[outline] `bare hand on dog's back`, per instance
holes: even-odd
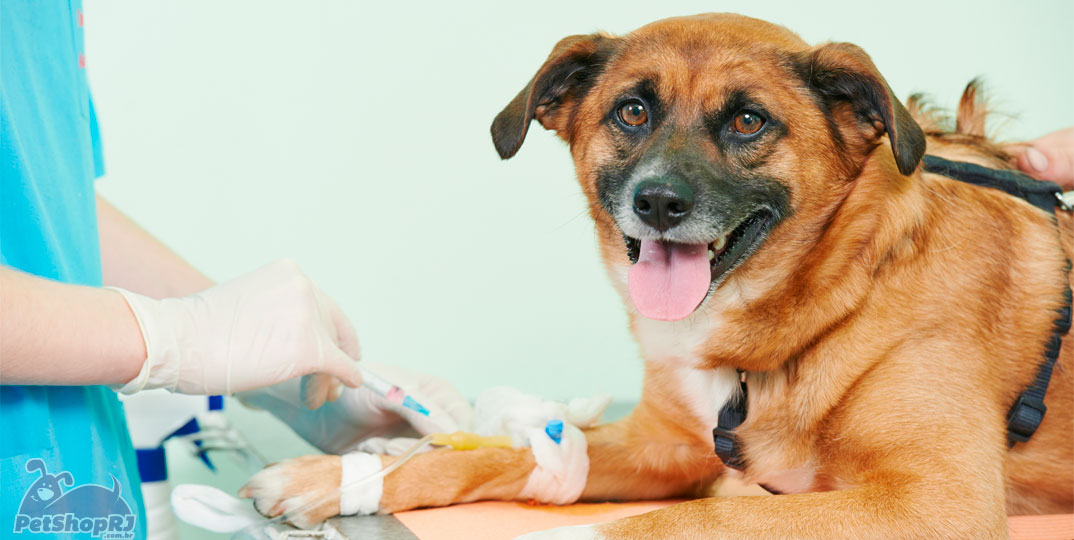
[[[1026,143],[1014,145],[1012,151],[1016,153],[1016,160],[1018,168],[1037,179],[1050,181],[1058,183],[1065,190],[1074,189],[1074,127],[1059,130],[1043,136],[1033,141]]]

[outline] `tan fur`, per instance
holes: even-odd
[[[573,36],[559,44],[543,70],[565,55],[597,55],[614,39],[614,53],[588,93],[569,93],[536,107],[535,118],[569,142],[581,188],[587,194],[608,274],[625,299],[635,333],[651,331],[632,309],[623,277],[630,265],[616,221],[598,203],[597,172],[618,157],[614,141],[601,126],[610,102],[640,76],[659,72],[661,95],[676,96],[666,121],[689,125],[700,112],[718,104],[731,88],[748,86],[794,123],[762,166],[764,173],[790,184],[792,212],[689,320],[708,321],[711,328],[689,359],[701,370],[729,366],[748,371],[748,418],[738,430],[748,465],[746,481],[787,470],[809,470],[807,493],[769,497],[721,497],[696,500],[596,528],[607,539],[694,538],[1007,538],[1006,513],[1065,513],[1074,510],[1074,336],[1066,338],[1048,391],[1046,419],[1031,441],[1008,450],[1004,414],[1035,374],[1066,282],[1062,267],[1074,252],[1074,219],[1060,214],[1061,240],[1050,216],[1011,196],[919,171],[900,174],[884,122],[862,122],[848,106],[834,105],[826,118],[805,86],[787,69],[786,56],[808,54],[878,79],[867,57],[853,47],[834,44],[811,48],[785,28],[736,15],[708,15],[659,21],[622,38]],[[587,431],[591,468],[583,500],[636,499],[703,495],[725,470],[712,451],[711,428],[681,396],[681,384],[668,360],[647,351],[642,402],[627,419]],[[516,499],[534,463],[527,450],[483,450],[467,452],[439,451],[421,455],[385,479],[382,507],[387,511],[489,498]],[[915,100],[907,107],[925,129],[929,154],[996,167],[1010,167],[1010,157],[984,136],[986,112],[972,82],[960,105],[955,132],[941,131],[942,119]],[[710,144],[708,159],[726,159]],[[301,467],[292,476],[309,477]]]
[[[975,79],[968,84],[961,97],[957,112],[955,132],[961,134],[982,138],[986,137],[985,124],[988,113],[987,108],[980,98],[980,81]]]

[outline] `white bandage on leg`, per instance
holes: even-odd
[[[362,479],[381,470],[382,466],[380,458],[374,455],[362,452],[353,452],[341,456],[341,476],[340,515],[369,515],[377,512],[383,489],[383,477],[375,478],[357,485],[352,488],[346,487],[351,483]]]
[[[538,398],[507,386],[487,389],[477,398],[474,417],[475,433],[486,436],[510,436],[515,447],[531,447],[536,465],[518,497],[559,505],[574,503],[581,495],[587,482],[589,466],[586,438],[582,430],[596,424],[611,401],[610,395],[573,399],[566,403]],[[367,453],[397,455],[406,452],[416,440],[411,438],[372,438],[356,446],[361,451],[343,455],[343,485],[381,469],[379,460]],[[377,479],[355,488],[353,493],[344,493],[341,499],[341,515],[370,514],[378,511],[383,479]],[[550,419],[564,422],[561,440],[558,444],[544,431]]]
[[[586,484],[589,468],[586,437],[579,428],[565,423],[560,443],[556,443],[541,429],[534,429],[529,432],[530,446],[536,461],[536,465],[519,497],[559,505],[571,504],[581,496]]]
[[[420,440],[412,437],[399,437],[390,439],[382,437],[372,437],[362,441],[356,446],[355,451],[364,452],[372,454],[395,456],[400,456],[413,448]],[[428,452],[434,449],[430,446],[426,446],[417,451],[420,453]]]
[[[559,505],[573,503],[579,498],[586,484],[589,467],[586,438],[581,429],[590,427],[596,423],[611,401],[611,396],[605,395],[588,398],[576,398],[565,404],[525,394],[514,388],[496,387],[487,390],[480,395],[475,406],[475,424],[477,432],[482,435],[510,435],[516,447],[530,446],[537,463],[519,497]],[[557,444],[544,430],[549,420],[562,420],[564,425],[561,441]]]

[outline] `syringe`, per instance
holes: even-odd
[[[426,416],[430,416],[430,411],[423,406],[411,397],[400,387],[389,382],[383,378],[367,370],[359,363],[358,368],[362,376],[363,382],[363,386],[383,397],[391,403],[403,406],[422,414]]]

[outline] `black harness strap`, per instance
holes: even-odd
[[[1054,216],[1057,206],[1071,212],[1070,204],[1064,201],[1061,188],[1055,183],[1036,180],[1016,171],[992,169],[971,163],[951,161],[937,156],[925,155],[921,166],[925,172],[939,174],[955,180],[979,186],[1000,190],[1022,199]],[[1072,309],[1072,293],[1068,287],[1064,293],[1064,300],[1044,352],[1044,359],[1033,382],[1021,393],[1007,414],[1008,440],[1010,445],[1029,440],[1042,423],[1047,407],[1043,404],[1053,369],[1061,349],[1062,337],[1071,329]],[[725,465],[736,470],[744,470],[745,463],[735,430],[746,420],[748,395],[745,374],[741,373],[741,395],[729,401],[719,412],[717,427],[713,429],[715,452]],[[1066,273],[1071,272],[1071,261],[1066,262]]]
[[[1064,306],[1058,310],[1059,317],[1055,320],[1053,333],[1045,349],[1045,359],[1042,363],[1034,380],[1019,396],[1007,414],[1008,432],[1008,441],[1010,446],[1020,442],[1027,442],[1039,427],[1043,420],[1047,408],[1044,403],[1044,399],[1054,367],[1062,346],[1062,337],[1071,328],[1072,294],[1069,288],[1065,292]],[[1070,271],[1071,265],[1068,259],[1066,271]]]
[[[712,430],[716,454],[726,466],[738,470],[743,470],[745,467],[738,439],[734,431],[737,427],[743,423],[746,417],[747,409],[748,390],[745,380],[745,373],[739,371],[741,390],[741,394],[733,397],[720,411],[718,415],[718,426]]]
[[[1057,195],[1062,193],[1060,186],[1052,182],[1037,180],[1017,171],[992,169],[971,163],[953,161],[931,155],[924,155],[922,162],[922,168],[924,172],[937,174],[966,183],[999,190],[1024,200],[1050,214],[1054,214],[1058,199]]]

